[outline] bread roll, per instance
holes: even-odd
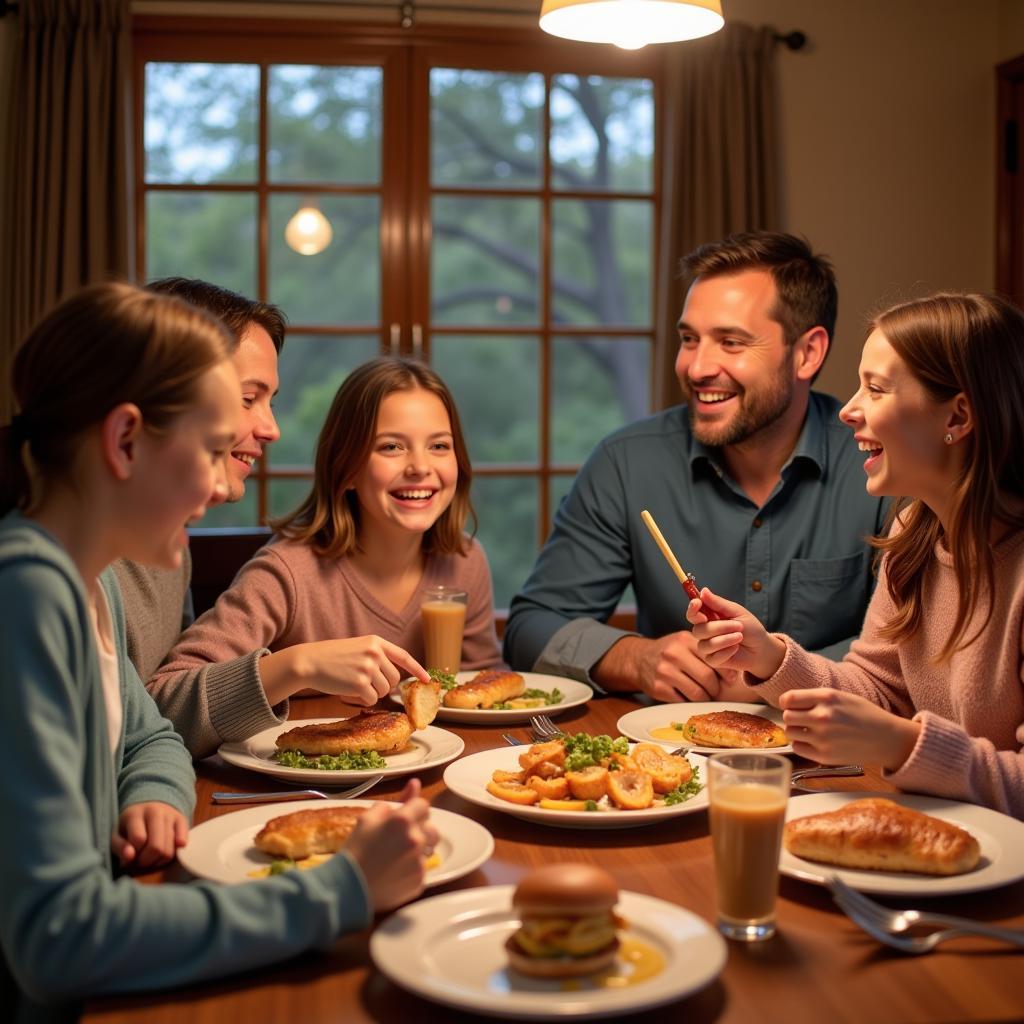
[[[853,801],[834,811],[791,820],[785,826],[784,843],[787,850],[798,857],[843,867],[937,875],[957,875],[973,870],[981,857],[979,843],[971,834],[955,825],[882,798],[868,798]]]
[[[400,691],[404,707],[414,730],[421,730],[431,724],[436,716],[441,701],[441,684],[435,680],[424,682],[415,679],[401,685]]]

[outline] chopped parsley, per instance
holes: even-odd
[[[285,858],[274,860],[269,867],[269,876],[282,874],[288,871],[293,870],[297,867],[296,862],[292,859]]]
[[[554,688],[550,692],[534,688],[528,688],[518,697],[510,701],[493,704],[491,710],[510,710],[528,707],[536,707],[557,705],[563,700],[564,696],[558,688]]]
[[[699,793],[703,787],[699,778],[699,767],[693,767],[693,771],[689,781],[664,795],[663,799],[665,804],[669,806],[684,802],[688,800]]]
[[[278,751],[272,758],[284,767],[335,771],[354,770],[368,770],[386,768],[388,763],[377,751],[349,751],[336,755],[325,754],[309,757],[297,750],[290,749]]]
[[[427,670],[429,678],[440,683],[443,691],[448,691],[458,685],[455,675],[440,669],[432,668]]]
[[[565,771],[578,771],[584,768],[596,765],[603,765],[610,757],[612,753],[628,754],[629,750],[628,740],[624,737],[619,737],[613,740],[610,736],[604,734],[595,736],[585,733],[579,733],[564,737],[566,756]]]
[[[585,800],[585,806],[584,810],[587,812],[594,812],[599,810],[598,802],[592,799]]]

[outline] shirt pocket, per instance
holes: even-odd
[[[843,558],[825,559],[793,559],[790,564],[790,617],[789,632],[804,648],[814,650],[860,634],[870,594],[871,578],[869,563],[871,552],[866,550]]]

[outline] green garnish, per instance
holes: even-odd
[[[589,799],[585,801],[585,811],[589,812],[598,811],[599,809],[598,804],[594,799]]]
[[[684,723],[678,722],[672,722],[671,725],[672,728],[678,731],[684,731]]]
[[[514,710],[529,707],[551,706],[561,703],[564,696],[558,688],[554,688],[550,692],[535,688],[525,689],[523,694],[509,702],[494,703],[490,710]],[[534,702],[528,705],[524,704],[525,700]]]
[[[693,767],[693,772],[689,781],[664,795],[664,804],[670,806],[689,800],[703,789],[699,779],[699,767]]]
[[[269,875],[279,875],[296,868],[296,863],[294,860],[285,858],[285,859],[274,860],[269,867]]]
[[[309,757],[294,749],[278,751],[272,758],[284,767],[335,771],[352,770],[366,770],[387,768],[387,762],[377,751],[349,751],[336,755],[325,754]]]
[[[564,738],[566,754],[565,771],[578,771],[591,766],[602,764],[610,758],[612,753],[629,754],[628,740],[624,737],[612,738],[605,734],[594,736],[584,733],[578,733]]]
[[[441,684],[442,690],[447,691],[458,685],[455,675],[440,669],[430,668],[427,671],[429,678]]]

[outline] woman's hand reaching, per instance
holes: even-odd
[[[758,619],[741,605],[719,597],[705,587],[690,603],[687,610],[687,619],[693,626],[693,634],[697,644],[697,653],[709,666],[720,671],[727,669],[747,672],[759,679],[767,679],[777,671],[785,654],[785,644],[767,632]],[[705,605],[720,616],[719,620],[709,621],[702,609]]]

